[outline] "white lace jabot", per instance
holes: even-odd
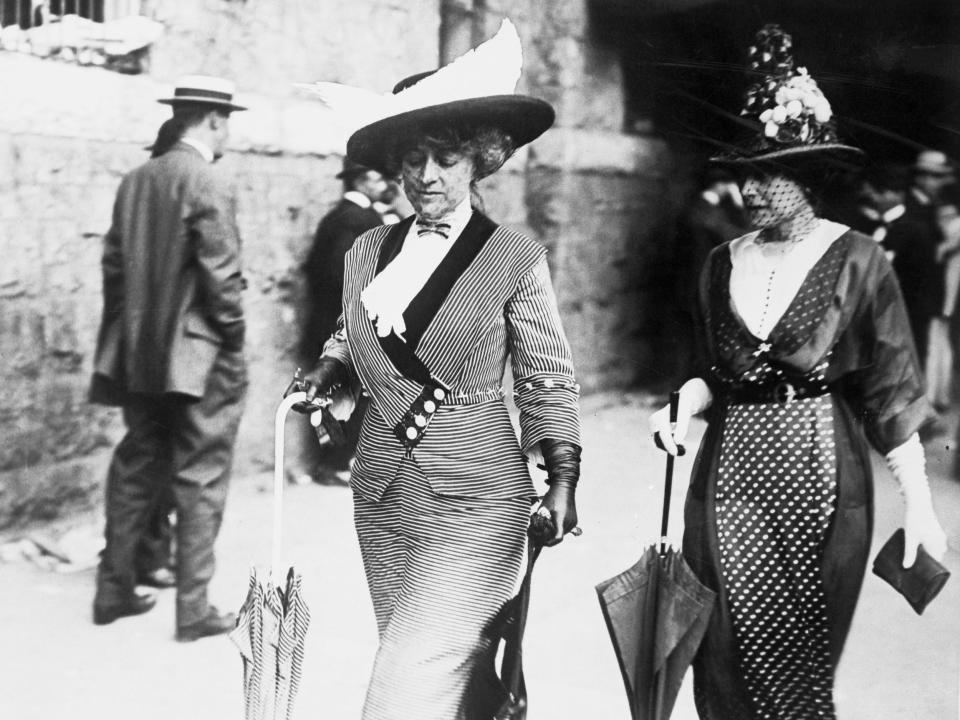
[[[411,225],[399,253],[371,282],[361,293],[360,297],[370,319],[374,321],[379,336],[386,337],[392,332],[402,339],[406,328],[402,315],[412,300],[424,286],[468,223],[472,212],[469,195],[443,221],[451,226],[447,237],[433,233],[418,235],[416,221]]]

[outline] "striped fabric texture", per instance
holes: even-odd
[[[490,223],[478,252],[455,280],[414,349],[434,377],[451,389],[447,401],[437,410],[423,438],[409,454],[391,430],[421,392],[421,386],[402,375],[385,352],[358,296],[372,279],[389,228],[376,228],[359,237],[345,259],[343,328],[325,346],[324,354],[342,360],[359,379],[372,401],[364,419],[351,480],[355,501],[355,522],[380,635],[380,642],[362,720],[456,720],[461,714],[470,677],[485,648],[482,631],[512,593],[522,562],[533,487],[524,453],[548,438],[580,443],[578,396],[569,346],[563,334],[543,247],[526,237]],[[508,414],[502,382],[508,356],[512,360],[520,417],[520,443]]]
[[[580,443],[578,399],[570,349],[562,330],[543,247],[524,236],[498,226],[443,302],[416,349],[431,373],[452,390],[448,403],[441,407],[413,455],[436,492],[463,497],[518,497],[534,494],[524,455],[546,437]],[[359,237],[345,259],[344,332],[332,337],[323,353],[341,360],[354,371],[373,400],[360,437],[352,479],[353,488],[371,501],[380,497],[392,480],[406,451],[389,430],[400,420],[422,387],[402,375],[390,362],[358,297],[372,278],[380,249],[389,227],[374,229]],[[508,353],[512,360],[522,437],[519,445],[503,399],[502,381]]]
[[[415,462],[402,462],[398,475],[378,502],[370,502],[355,492],[355,522],[377,621],[380,642],[362,716],[363,720],[456,720],[475,666],[486,647],[481,632],[511,595],[523,561],[525,532],[529,516],[529,502],[524,498],[466,500],[436,495]]]
[[[310,611],[302,595],[302,577],[291,568],[288,574],[285,593],[280,598],[283,610],[278,628],[274,707],[274,718],[288,720],[293,717],[294,702],[302,680],[302,669],[306,636],[310,621]]]
[[[247,598],[239,612],[237,627],[228,635],[239,650],[243,661],[245,712],[245,720],[291,720],[294,702],[300,686],[306,633],[310,620],[310,612],[302,597],[301,576],[290,570],[284,590],[273,585],[267,573],[262,577],[252,568]]]

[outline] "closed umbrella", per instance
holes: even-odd
[[[251,572],[248,593],[238,615],[238,625],[229,635],[239,649],[243,661],[245,709],[245,720],[290,720],[301,677],[305,638],[310,619],[309,610],[302,597],[301,576],[291,567],[287,572],[285,581],[281,586],[277,574],[281,559],[284,429],[286,416],[292,405],[306,400],[305,392],[294,392],[284,398],[277,410],[275,420],[275,451],[272,562],[269,572],[263,573],[254,568]]]
[[[534,515],[529,536],[527,568],[517,595],[505,603],[498,613],[485,629],[484,634],[488,642],[487,650],[480,661],[472,679],[469,693],[470,701],[464,715],[464,720],[526,720],[527,696],[522,664],[522,644],[529,606],[532,574],[535,563],[543,547],[542,542],[536,532],[538,522],[542,522],[542,517]],[[502,656],[498,673],[496,665],[496,658],[502,649]]]
[[[618,575],[596,586],[601,607],[614,648],[626,690],[633,720],[667,720],[672,712],[685,672],[691,663],[707,628],[716,594],[698,580],[681,555],[666,545],[674,457],[668,454],[665,484],[660,546],[650,545],[635,565]],[[670,420],[676,422],[678,393],[671,393]]]

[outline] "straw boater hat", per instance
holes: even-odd
[[[942,151],[927,149],[921,151],[917,157],[913,168],[914,172],[943,177],[949,176],[954,174],[955,170],[949,159]]]
[[[181,78],[177,83],[174,90],[173,96],[159,99],[158,102],[174,106],[184,104],[201,104],[225,110],[229,112],[246,110],[247,108],[233,102],[235,88],[233,83],[224,79],[210,76],[198,75],[192,75]]]
[[[751,73],[763,76],[748,88],[740,115],[756,128],[752,134],[731,151],[710,159],[716,163],[734,165],[763,163],[792,164],[799,162],[819,162],[862,163],[864,155],[861,149],[839,142],[832,110],[829,102],[805,68],[795,68],[792,50],[792,38],[776,24],[764,26],[757,34],[754,45],[749,48],[749,64]]]
[[[509,135],[516,147],[528,144],[552,126],[555,115],[552,107],[543,100],[514,93],[522,68],[522,49],[516,29],[509,20],[504,20],[495,36],[440,69],[411,76],[398,83],[389,95],[378,95],[332,83],[317,83],[308,87],[333,109],[354,115],[354,132],[350,135],[346,148],[348,157],[358,163],[381,170],[391,146],[413,134],[453,125],[497,127]]]

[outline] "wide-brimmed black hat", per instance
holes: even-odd
[[[727,151],[710,159],[714,163],[731,165],[766,164],[791,166],[812,163],[861,164],[865,158],[863,151],[839,140],[832,108],[815,81],[803,67],[795,68],[792,50],[792,38],[777,25],[771,24],[757,32],[754,45],[749,48],[749,63],[751,74],[762,76],[748,88],[740,115],[752,131]]]
[[[550,104],[534,97],[517,94],[497,94],[452,100],[426,105],[377,120],[355,131],[347,142],[347,156],[356,162],[381,169],[392,147],[408,138],[445,127],[455,126],[476,127],[490,126],[498,128],[510,136],[516,149],[537,138],[553,124],[556,115]],[[392,91],[396,95],[434,74],[435,70],[412,75],[396,84]]]

